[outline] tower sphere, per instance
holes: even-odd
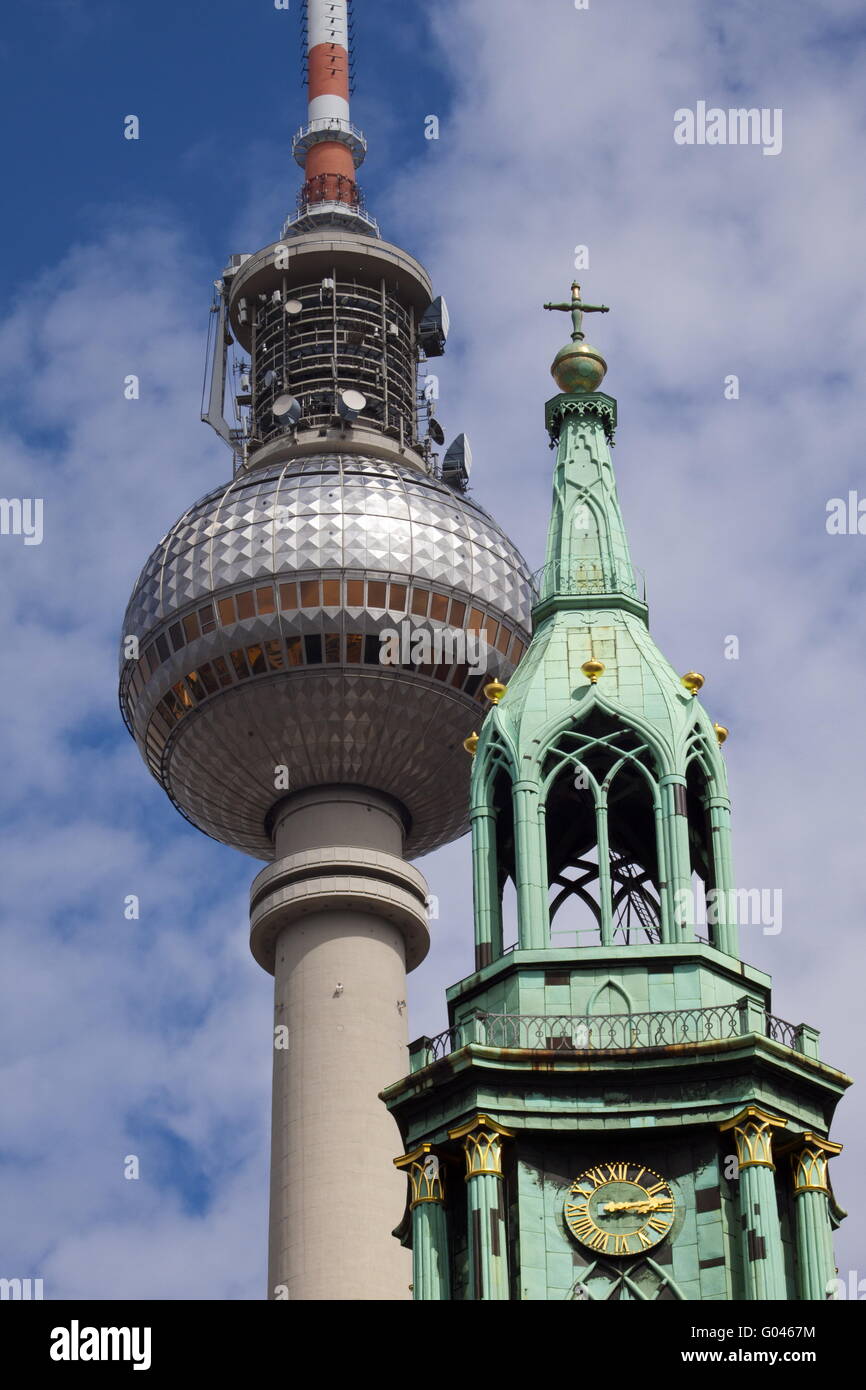
[[[607,364],[599,352],[584,341],[569,343],[558,352],[551,367],[551,374],[562,392],[571,394],[593,392],[601,385],[607,370]]]
[[[160,542],[143,569],[127,609],[123,636],[138,638],[139,660],[121,658],[121,708],[149,768],[184,816],[210,836],[261,859],[273,858],[270,813],[285,796],[312,787],[354,783],[389,795],[404,809],[407,855],[420,855],[461,835],[468,826],[468,768],[462,742],[487,707],[482,688],[494,678],[507,683],[529,639],[531,584],[525,561],[494,521],[478,504],[410,464],[336,451],[245,470],[191,507]]]

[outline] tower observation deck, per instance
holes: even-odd
[[[252,886],[252,954],[276,979],[269,1298],[396,1299],[409,1297],[408,1255],[390,1236],[403,1211],[403,1184],[390,1163],[400,1138],[377,1093],[405,1066],[405,975],[429,948],[427,885],[407,860],[448,842],[468,829],[469,766],[462,744],[486,710],[485,686],[510,679],[529,641],[531,580],[523,558],[469,490],[469,449],[461,435],[440,459],[443,435],[425,365],[446,349],[449,313],[414,257],[382,239],[355,181],[367,144],[349,115],[350,19],[347,0],[310,0],[306,7],[308,112],[292,148],[305,176],[296,208],[273,243],[251,254],[232,254],[214,288],[202,416],[232,450],[233,476],[190,507],[155,548],[136,583],[124,620],[120,678],[121,712],[151,772],[186,819],[213,838],[269,863]],[[342,1197],[348,1174],[361,1200],[348,1208]]]

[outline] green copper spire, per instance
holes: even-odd
[[[816,1030],[772,1015],[769,977],[738,958],[738,922],[760,931],[760,922],[740,912],[753,893],[734,890],[729,843],[730,806],[721,747],[728,732],[700,704],[705,678],[697,671],[676,672],[654,643],[634,577],[611,461],[617,402],[598,391],[605,361],[582,337],[583,314],[604,309],[584,303],[574,285],[571,303],[545,306],[573,313],[572,343],[558,354],[552,371],[562,391],[546,404],[546,426],[557,451],[546,562],[539,576],[533,639],[507,688],[491,679],[483,689],[491,705],[479,733],[469,735],[476,969],[448,991],[449,1028],[436,1038],[420,1037],[410,1047],[410,1074],[381,1093],[399,1123],[405,1151],[395,1162],[410,1174],[408,1212],[397,1233],[414,1248],[416,1300],[823,1300],[835,1287],[832,1230],[843,1216],[831,1189],[827,1163],[840,1149],[825,1133],[848,1078],[819,1060]],[[465,1182],[416,1177],[433,1155],[438,1174],[465,1171]]]
[[[618,501],[610,451],[616,420],[616,402],[586,383],[604,375],[593,371],[593,364],[605,363],[595,349],[583,346],[582,319],[585,312],[608,312],[606,306],[585,305],[579,298],[580,288],[575,282],[571,304],[545,304],[545,309],[571,310],[574,324],[572,339],[579,347],[561,349],[550,371],[561,386],[576,378],[582,383],[576,389],[566,389],[547,404],[547,424],[553,444],[558,444],[553,503],[544,568],[537,580],[541,601],[558,600],[562,606],[599,607],[599,596],[628,598],[635,614],[645,618],[645,607],[639,603],[625,528]],[[572,416],[572,428],[562,426]],[[573,427],[578,420],[585,427],[578,429]]]
[[[504,697],[488,715],[479,739],[472,780],[476,844],[479,951],[481,958],[502,948],[497,885],[506,874],[516,882],[520,946],[545,949],[559,940],[603,945],[690,942],[705,917],[709,941],[726,955],[737,955],[737,932],[732,918],[727,785],[717,732],[696,696],[704,680],[693,672],[684,683],[648,635],[646,604],[638,594],[611,458],[617,404],[611,396],[585,389],[561,393],[546,404],[546,426],[557,449],[546,563],[538,575],[534,638]],[[584,313],[605,308],[584,303],[575,284],[571,304],[544,306],[573,312],[573,350],[602,361],[595,349],[585,347],[581,327]],[[570,899],[590,914],[573,935],[558,937]],[[573,369],[560,352],[551,370],[559,381]],[[503,836],[501,806],[510,783],[509,832]],[[501,832],[487,843],[495,819]]]

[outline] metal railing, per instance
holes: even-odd
[[[626,1050],[727,1040],[756,1031],[755,1023],[763,1024],[762,1032],[770,1039],[796,1051],[805,1052],[802,1035],[805,1025],[797,1026],[765,1012],[748,999],[727,1005],[671,1011],[602,1015],[524,1015],[477,1012],[464,1021],[432,1038],[420,1038],[411,1048],[414,1071],[472,1043],[486,1047],[564,1052],[595,1050]]]
[[[799,1043],[799,1035],[800,1031],[797,1026],[779,1018],[766,1014],[767,1036],[772,1040],[780,1043],[794,1050],[801,1050]]]
[[[555,596],[622,595],[646,600],[646,587],[645,576],[641,570],[627,565],[618,570],[601,563],[591,560],[569,564],[556,560],[542,567],[530,577],[536,602]]]

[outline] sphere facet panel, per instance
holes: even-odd
[[[342,461],[309,459],[283,467],[278,465],[245,475],[203,499],[169,533],[146,566],[127,612],[126,631],[142,634],[153,623],[200,596],[262,573],[318,568],[395,570],[420,577],[441,578],[447,564],[453,587],[475,594],[479,585],[485,586],[491,602],[525,628],[529,620],[529,591],[524,579],[521,606],[514,612],[514,579],[525,577],[525,563],[495,523],[480,507],[413,469],[379,461],[346,457]]]
[[[489,516],[478,505],[412,468],[370,458],[319,456],[242,475],[194,505],[163,540],[146,565],[129,604],[123,634],[139,638],[140,660],[122,662],[120,703],[152,771],[184,814],[209,834],[263,858],[271,856],[265,817],[285,792],[274,788],[275,767],[289,767],[290,790],[342,780],[372,786],[402,800],[412,820],[408,852],[421,854],[464,830],[468,768],[462,741],[487,710],[480,690],[490,676],[507,681],[528,642],[531,589],[525,562]],[[400,634],[397,656],[383,657],[383,634]],[[244,728],[243,738],[227,735],[235,724]]]

